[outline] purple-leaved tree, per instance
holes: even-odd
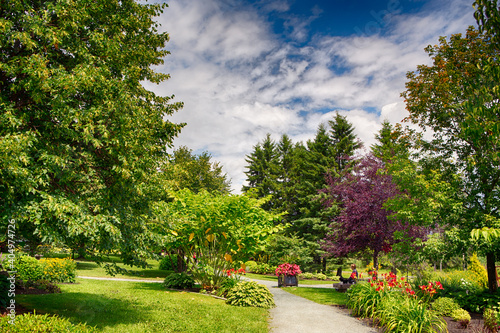
[[[381,252],[389,252],[393,244],[398,241],[394,236],[395,231],[407,234],[406,240],[423,235],[420,228],[387,218],[393,213],[383,208],[384,203],[389,199],[401,193],[389,174],[380,171],[384,170],[384,164],[382,160],[370,154],[360,159],[353,169],[347,171],[337,177],[327,176],[327,188],[322,191],[326,194],[325,206],[329,207],[337,205],[341,208],[341,213],[333,219],[326,237],[322,243],[322,248],[332,256],[342,257],[352,253],[368,249],[373,250],[373,266],[378,269],[378,257]]]

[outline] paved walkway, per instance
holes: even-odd
[[[276,307],[270,310],[270,333],[277,333],[341,333],[349,332],[358,333],[377,333],[376,329],[365,325],[357,319],[346,314],[340,310],[328,305],[322,305],[287,292],[277,287],[277,281],[271,281],[251,279],[254,281],[267,286],[273,295]],[[139,282],[161,283],[162,281],[132,279],[120,278],[106,278],[78,276],[78,278],[88,279]],[[332,288],[331,284],[313,285],[299,285],[299,287]]]
[[[365,325],[357,319],[347,315],[340,310],[334,307],[326,305],[322,305],[287,292],[282,289],[277,287],[277,281],[271,281],[257,280],[253,279],[255,282],[266,285],[273,294],[276,307],[270,310],[270,331],[273,333],[321,333],[325,332],[332,333],[344,333],[348,332],[363,333],[377,333],[376,329]],[[299,287],[334,288],[330,285],[299,285]]]

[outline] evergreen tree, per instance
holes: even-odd
[[[408,148],[409,144],[403,135],[401,130],[398,125],[394,126],[387,120],[383,120],[382,127],[380,130],[375,136],[377,142],[370,147],[373,155],[376,157],[381,159],[385,162],[389,162],[393,160],[397,157],[408,157],[409,153]]]
[[[352,124],[348,122],[346,117],[336,113],[334,119],[329,121],[332,156],[334,160],[334,168],[335,172],[340,173],[350,164],[350,159],[358,149],[362,148],[362,144],[354,133],[354,128]]]
[[[248,164],[246,173],[248,185],[243,186],[243,192],[247,192],[251,189],[256,189],[255,194],[257,198],[262,198],[267,196],[271,196],[269,201],[262,205],[263,208],[269,211],[275,211],[279,209],[276,195],[278,191],[278,178],[279,162],[278,153],[275,142],[271,138],[270,134],[267,135],[263,142],[256,145],[253,152],[247,157],[246,161]]]

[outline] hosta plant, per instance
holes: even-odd
[[[257,283],[253,281],[241,281],[234,287],[228,292],[227,297],[226,303],[231,305],[249,307],[273,308],[275,305],[273,296],[267,287],[263,285]]]

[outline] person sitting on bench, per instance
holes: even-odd
[[[348,283],[352,284],[356,282],[358,278],[358,273],[356,269],[356,265],[355,264],[351,264],[352,273],[351,274],[349,278],[343,278],[340,273],[340,277],[339,279],[343,284]]]

